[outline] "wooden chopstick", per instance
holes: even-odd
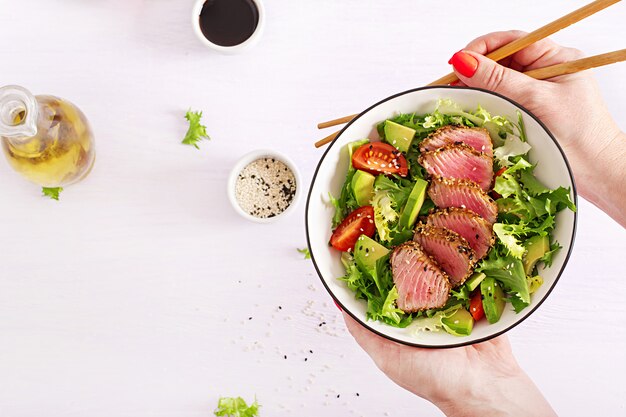
[[[619,62],[626,61],[626,49],[625,49],[597,55],[576,60],[524,72],[524,74],[535,79],[543,80],[563,75],[570,74],[586,70]],[[339,131],[322,139],[315,143],[315,147],[318,148],[332,141],[338,135]]]
[[[538,41],[547,37],[608,7],[622,0],[596,0],[552,22],[547,24],[532,32],[486,55],[489,58],[495,61],[499,61],[517,52]],[[440,85],[449,84],[458,80],[455,73],[451,73],[435,81],[428,85]]]
[[[552,22],[547,24],[532,32],[486,55],[489,58],[495,61],[501,60],[538,41],[559,31],[622,0],[596,0]],[[353,119],[357,115],[355,114],[317,124],[319,129],[321,129],[346,123]],[[429,85],[446,85],[458,80],[453,72],[428,84]],[[315,143],[317,148],[331,141],[336,137],[336,132]]]
[[[524,72],[524,74],[531,77],[539,80],[543,80],[555,77],[574,73],[594,68],[619,62],[626,61],[626,49],[620,50],[588,57],[577,60],[536,69]]]

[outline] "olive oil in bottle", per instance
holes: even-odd
[[[94,138],[87,119],[79,109],[68,101],[52,96],[34,96],[24,89],[17,86],[0,87],[0,138],[5,155],[11,166],[30,181],[45,187],[55,187],[66,186],[81,180],[90,172],[95,159]]]

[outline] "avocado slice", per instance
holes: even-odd
[[[452,316],[445,318],[440,319],[445,330],[449,333],[456,336],[466,336],[471,334],[473,328],[474,320],[472,316],[468,311],[463,308],[459,308]]]
[[[480,286],[483,304],[483,308],[487,319],[491,324],[498,322],[503,312],[505,305],[504,293],[501,287],[493,277],[487,277],[481,282]]]
[[[548,236],[542,236],[538,235],[530,238],[525,242],[526,253],[523,262],[524,270],[526,275],[530,275],[532,272],[537,262],[544,254],[550,250],[550,244]]]
[[[425,200],[426,190],[428,186],[428,182],[422,179],[417,179],[417,180],[408,198],[399,220],[399,224],[401,228],[410,229],[412,228],[416,221],[420,210]]]
[[[358,205],[360,206],[364,206],[369,204],[374,195],[374,186],[375,176],[371,174],[361,170],[357,170],[353,176],[351,184],[354,195]]]
[[[532,294],[544,283],[543,278],[538,275],[533,277],[527,276],[527,280],[529,288],[529,293]]]
[[[487,276],[483,273],[476,272],[465,282],[465,286],[467,287],[470,292],[474,291],[486,277]]]
[[[363,270],[368,271],[376,268],[376,261],[389,253],[390,250],[365,235],[361,235],[356,242],[354,249],[354,259],[358,266]]]
[[[416,130],[402,125],[389,120],[386,120],[384,126],[385,140],[392,145],[402,152],[408,152],[416,132]]]

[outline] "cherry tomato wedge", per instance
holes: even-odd
[[[469,311],[473,318],[477,321],[484,317],[484,312],[482,300],[482,296],[479,290],[471,297],[470,302]]]
[[[336,249],[344,252],[354,248],[356,242],[360,235],[364,234],[370,238],[374,235],[376,228],[374,222],[374,210],[372,206],[364,206],[355,210],[349,214],[335,230],[332,235],[329,243]]]
[[[374,175],[383,174],[389,175],[396,174],[402,177],[408,176],[408,164],[406,159],[401,152],[391,145],[381,142],[375,142],[363,145],[356,150],[352,157],[352,164],[354,168],[368,172]]]

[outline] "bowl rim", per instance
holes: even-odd
[[[392,95],[377,102],[361,112],[343,127],[332,142],[328,146],[319,161],[314,172],[308,192],[305,209],[305,227],[307,243],[311,254],[311,259],[318,276],[329,295],[342,311],[346,313],[360,325],[369,331],[388,340],[404,345],[418,348],[439,349],[456,348],[485,342],[501,335],[511,330],[532,315],[549,296],[556,286],[569,260],[574,246],[578,220],[578,210],[574,211],[574,219],[569,248],[562,265],[556,276],[555,280],[542,299],[530,306],[531,310],[526,315],[502,330],[476,340],[440,345],[433,345],[410,342],[396,338],[373,328],[347,308],[336,298],[324,279],[315,259],[314,251],[311,249],[308,216],[312,192],[320,167],[331,149],[349,126],[371,110],[384,103],[400,96],[423,90],[438,89],[461,89],[478,91],[496,96],[509,102],[519,109],[524,111],[540,125],[551,139],[559,151],[564,161],[572,184],[573,201],[578,209],[578,196],[574,178],[570,164],[562,148],[552,133],[541,120],[526,108],[515,101],[501,94],[481,88],[462,86],[455,86],[444,85],[440,86],[427,86],[410,89]]]

